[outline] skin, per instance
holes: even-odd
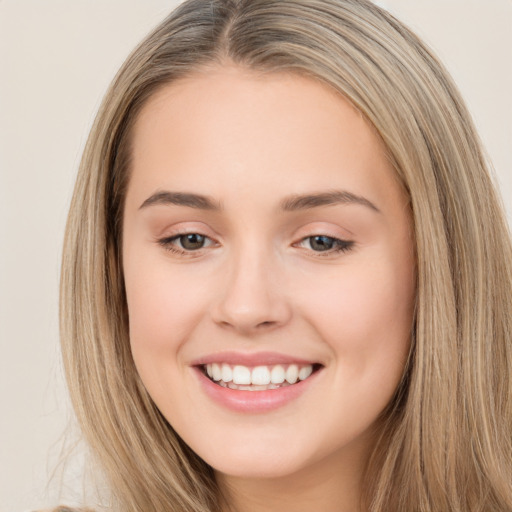
[[[359,511],[362,472],[372,446],[372,427],[392,397],[402,375],[409,349],[415,291],[415,274],[410,212],[406,195],[398,183],[379,138],[356,109],[334,91],[310,79],[291,74],[259,74],[227,63],[168,85],[155,94],[144,107],[134,127],[132,172],[124,209],[123,256],[132,352],[138,371],[153,400],[186,443],[214,468],[226,498],[226,510],[231,506],[240,511],[304,510]],[[236,413],[214,402],[205,394],[191,365],[197,358],[228,350],[246,353],[269,351],[317,362],[323,366],[305,392],[281,408],[263,413]],[[292,196],[335,191],[346,191],[362,200],[284,211],[280,205]],[[219,207],[218,211],[147,200],[161,190],[206,195]],[[346,242],[343,251],[320,251],[310,237],[323,235]],[[177,235],[194,232],[206,236],[203,248],[185,251]]]

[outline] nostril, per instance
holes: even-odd
[[[257,327],[264,327],[271,326],[275,324],[275,322],[271,321],[265,321],[258,324]]]

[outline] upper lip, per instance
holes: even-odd
[[[246,353],[231,351],[219,352],[201,357],[195,360],[190,364],[193,366],[200,366],[213,363],[224,363],[232,365],[239,365],[252,367],[255,366],[270,366],[280,364],[290,364],[309,365],[318,364],[318,362],[280,353],[272,352],[262,352]]]

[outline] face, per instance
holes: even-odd
[[[370,446],[370,430],[394,393],[402,375],[409,348],[415,289],[413,246],[407,198],[400,187],[379,140],[360,113],[330,89],[310,79],[290,74],[261,75],[234,67],[222,67],[168,85],[151,98],[142,111],[134,127],[132,171],[125,204],[123,232],[123,259],[132,353],[139,374],[154,402],[186,443],[221,474],[243,477],[275,477],[362,458]]]

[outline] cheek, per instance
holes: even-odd
[[[204,304],[205,287],[199,287],[188,279],[186,272],[169,272],[169,265],[147,262],[143,265],[130,265],[130,261],[125,263],[125,278],[129,320],[130,339],[134,358],[137,365],[147,358],[168,356],[179,350],[180,346],[197,324]]]
[[[385,372],[389,365],[400,373],[408,353],[413,320],[415,286],[412,265],[403,266],[392,259],[381,258],[379,262],[372,265],[353,265],[344,269],[336,269],[336,275],[326,276],[324,281],[317,281],[314,293],[306,293],[297,291],[296,296],[306,298],[301,304],[302,309],[310,322],[332,348],[335,357],[351,375],[364,375],[370,367],[380,373],[380,367]]]

